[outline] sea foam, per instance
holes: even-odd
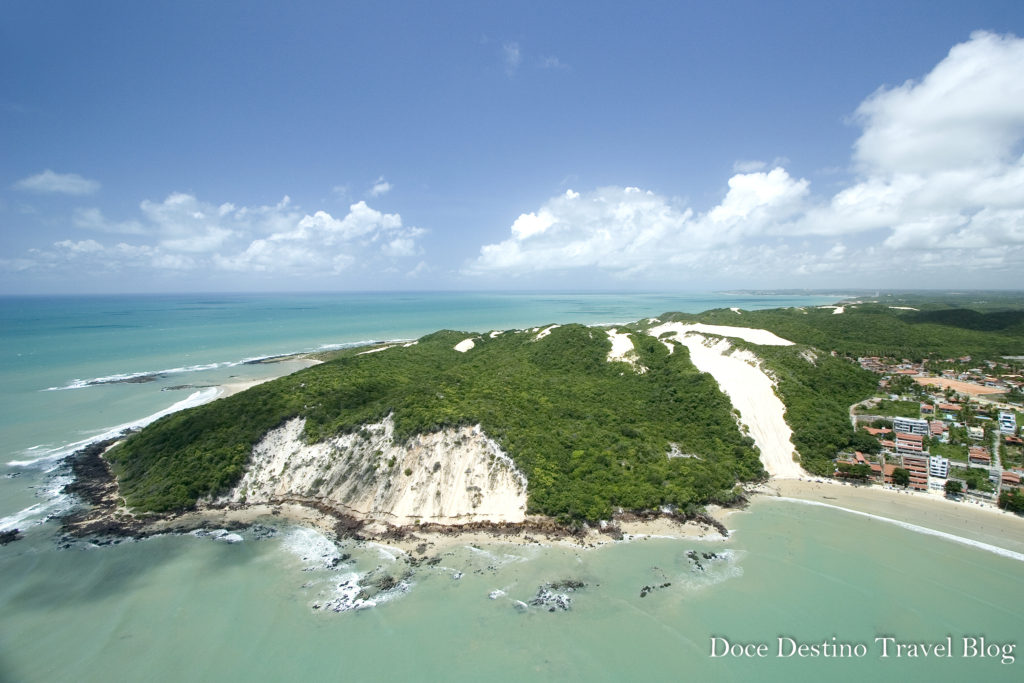
[[[941,538],[987,551],[1001,556],[1020,561],[1024,561],[1024,553],[1017,552],[975,540],[897,520],[869,513],[820,502],[778,496],[777,500],[835,509],[881,521],[919,533]]]
[[[60,460],[91,444],[119,437],[127,431],[144,427],[160,418],[175,412],[207,403],[218,397],[222,391],[216,387],[211,387],[194,392],[188,397],[162,410],[140,419],[113,427],[86,439],[56,447],[36,446],[26,450],[23,454],[35,456],[29,459],[8,461],[8,465],[14,467],[37,467],[45,465],[56,467]]]

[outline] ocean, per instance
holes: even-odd
[[[832,303],[827,297],[628,294],[414,294],[140,296],[0,298],[0,529],[20,528],[25,538],[0,547],[0,681],[362,680],[791,680],[794,676],[835,680],[960,679],[1021,680],[1016,644],[1024,633],[1020,594],[1022,560],[835,509],[762,498],[728,517],[729,539],[640,538],[592,549],[554,546],[456,545],[415,566],[393,548],[350,542],[335,544],[318,532],[271,519],[248,531],[168,535],[110,545],[62,541],[54,517],[75,503],[58,492],[67,479],[59,460],[82,444],[179,407],[211,400],[219,384],[273,376],[299,367],[298,363],[245,363],[254,359],[379,340],[411,339],[441,328],[481,331],[571,322],[616,324],[675,310],[694,312],[719,307],[761,308]],[[392,577],[372,608],[334,612],[370,582]],[[910,654],[908,643],[947,644],[950,656]],[[569,610],[547,611],[559,594],[572,602]]]

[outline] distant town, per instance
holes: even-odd
[[[879,375],[879,394],[851,407],[851,419],[858,432],[857,449],[837,456],[835,473],[838,478],[908,488],[1020,511],[1022,477],[1024,473],[1024,445],[1020,426],[1024,424],[1022,358],[977,361],[964,357],[918,362],[875,357],[859,357],[860,366]]]

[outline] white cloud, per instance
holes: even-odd
[[[505,42],[502,47],[502,54],[506,72],[507,75],[511,76],[515,74],[519,67],[522,59],[519,43],[513,41],[511,42]]]
[[[968,42],[954,46],[946,57],[921,82],[909,81],[898,87],[880,89],[861,104],[855,113],[865,130],[855,147],[855,158],[868,172],[929,174],[948,169],[958,169],[1010,162],[1020,139],[1024,117],[1024,40],[977,31]]]
[[[542,69],[549,69],[563,71],[567,71],[571,70],[571,67],[563,62],[557,57],[553,56],[549,56],[541,59],[539,64]]]
[[[117,234],[142,234],[146,231],[138,221],[128,221],[118,222],[110,221],[104,217],[100,209],[96,208],[80,208],[75,210],[71,222],[77,227],[84,229]]]
[[[813,195],[809,180],[790,177],[781,158],[770,166],[760,161],[738,161],[719,204],[701,213],[661,195],[635,188],[607,187],[580,194],[570,191],[513,220],[508,240],[482,246],[479,256],[464,268],[468,273],[513,275],[590,268],[617,277],[645,276],[662,282],[706,275],[760,277],[772,272],[784,275],[842,274],[857,263],[862,276],[899,254],[904,277],[918,267],[930,272],[955,266],[959,273],[1005,285],[1005,272],[1024,265],[1024,101],[1024,39],[976,32],[969,41],[956,46],[925,78],[875,92],[860,105],[854,119],[864,128],[852,151],[857,174],[849,185],[829,196]],[[1002,269],[999,276],[983,269]]]
[[[94,240],[90,240],[79,241],[63,240],[54,244],[59,248],[75,254],[92,253],[100,252],[104,250],[103,246]]]
[[[392,185],[381,176],[374,184],[371,189],[369,194],[373,197],[380,197],[387,193],[392,189]]]
[[[377,211],[362,201],[352,204],[345,215],[336,218],[324,210],[308,214],[293,206],[287,195],[278,204],[252,207],[207,203],[188,193],[173,193],[162,201],[146,200],[140,203],[140,219],[111,224],[98,209],[80,209],[74,214],[76,227],[137,235],[137,241],[106,244],[95,239],[56,241],[50,250],[32,250],[26,261],[4,260],[7,269],[57,269],[71,266],[80,270],[86,265],[94,272],[141,268],[179,274],[204,270],[220,270],[238,273],[263,273],[293,276],[324,277],[362,266],[371,269],[390,267],[421,252],[417,241],[426,231],[403,225],[401,216]]]
[[[47,194],[64,194],[78,196],[93,194],[100,189],[100,182],[93,180],[87,179],[75,173],[61,174],[48,169],[40,173],[20,180],[13,185],[14,189]]]
[[[733,163],[733,171],[736,173],[748,173],[762,171],[769,165],[766,162],[758,160],[740,160]]]

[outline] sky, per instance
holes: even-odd
[[[536,290],[700,291],[730,289],[1020,289],[1024,281],[1024,2],[1004,1],[572,2],[60,2],[9,0],[0,7],[0,294],[123,293],[241,291]]]

